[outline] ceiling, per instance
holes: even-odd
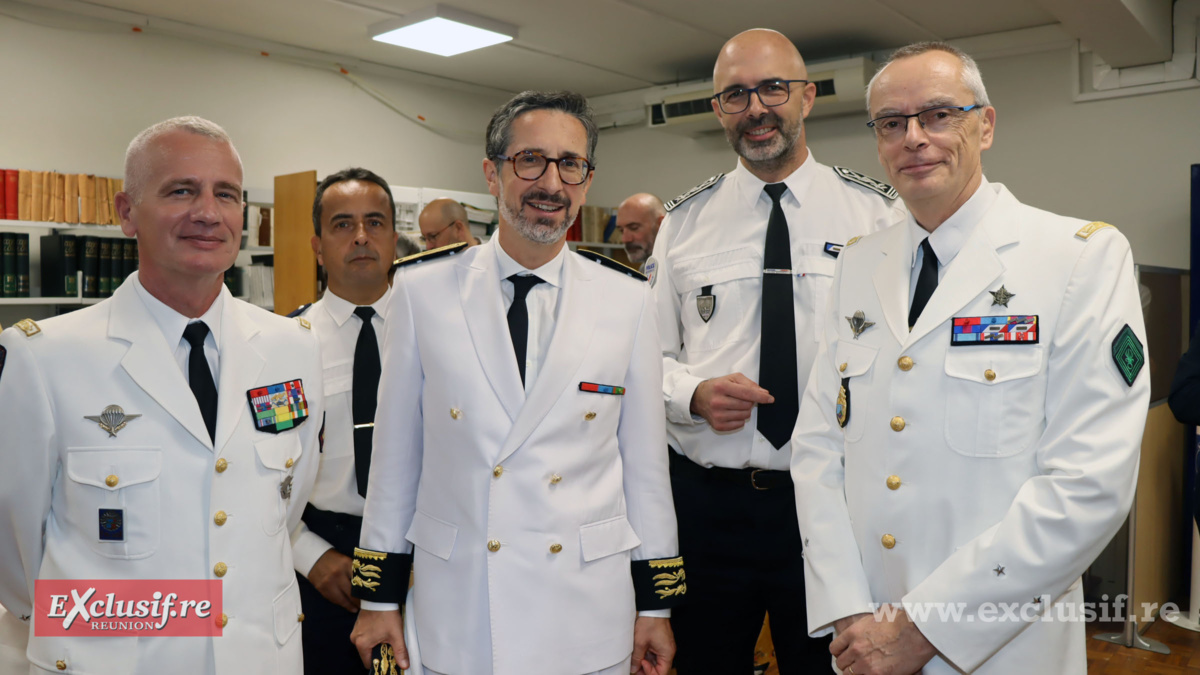
[[[434,0],[60,0],[56,4],[88,10],[113,9],[140,15],[149,31],[158,24],[182,24],[268,42],[309,49],[500,91],[568,88],[592,96],[709,77],[715,55],[724,41],[742,29],[771,27],[791,37],[809,61],[889,49],[923,39],[953,39],[1059,23],[1041,0],[556,0],[449,0],[448,5],[519,26],[519,37],[512,42],[452,57],[441,57],[378,43],[367,37],[368,25],[430,5]]]

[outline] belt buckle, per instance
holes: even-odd
[[[750,475],[750,479],[753,487],[757,490],[762,491],[766,491],[770,489],[769,487],[763,487],[758,485],[756,481],[757,474],[761,472],[766,471],[765,469],[753,469]]]

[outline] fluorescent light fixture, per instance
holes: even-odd
[[[399,18],[380,22],[370,26],[369,33],[374,40],[443,56],[450,56],[509,41],[516,37],[517,29],[513,25],[479,16],[439,4],[411,12]]]

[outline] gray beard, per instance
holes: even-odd
[[[751,166],[769,173],[777,171],[787,165],[794,155],[803,127],[802,121],[791,128],[781,119],[776,116],[775,120],[780,135],[770,141],[761,143],[748,140],[744,135],[744,130],[760,123],[741,125],[733,130],[726,130],[726,138],[737,154]]]
[[[522,236],[532,242],[545,245],[557,242],[564,236],[571,223],[564,217],[563,221],[556,225],[553,218],[537,218],[533,220],[526,218],[522,210],[514,212],[510,209],[504,196],[503,188],[498,201],[498,206],[501,216]],[[569,207],[563,210],[569,216]]]

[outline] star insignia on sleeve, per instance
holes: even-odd
[[[1005,575],[1005,567],[998,564],[993,570],[997,577]]]
[[[1008,292],[1003,284],[997,291],[988,291],[993,297],[993,306],[999,305],[1000,306],[1008,307],[1008,303],[1016,294]]]

